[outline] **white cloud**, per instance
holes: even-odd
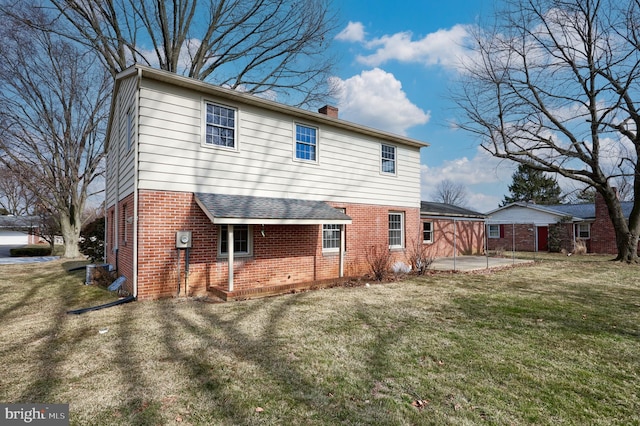
[[[421,164],[421,200],[429,200],[437,184],[445,178],[455,183],[464,185],[468,191],[469,197],[467,205],[470,209],[480,212],[486,212],[497,208],[507,191],[507,186],[511,181],[511,176],[516,166],[512,162],[499,159],[492,156],[479,146],[473,158],[464,157],[443,161],[438,167],[431,167]]]
[[[394,75],[378,68],[374,68],[344,80],[336,77],[332,78],[331,82],[336,90],[340,116],[345,119],[356,123],[384,130],[405,136],[408,128],[427,123],[430,117],[430,112],[425,112],[410,101],[402,89],[401,82],[396,79]]]
[[[510,182],[510,177],[515,167],[512,162],[499,159],[489,154],[482,148],[478,147],[476,154],[473,158],[463,157],[444,161],[437,167],[430,167],[426,165],[421,165],[421,173],[423,182],[423,186],[427,185],[432,187],[441,180],[448,179],[454,182],[466,185],[470,185],[494,183],[506,180]]]
[[[461,68],[463,62],[472,52],[465,47],[469,44],[471,35],[469,26],[457,24],[449,29],[441,29],[418,40],[412,40],[413,36],[412,32],[402,32],[391,35],[387,35],[365,42],[364,47],[371,50],[376,49],[375,53],[367,55],[360,55],[356,58],[360,63],[371,66],[379,66],[389,61],[396,60],[402,62],[421,63],[425,65],[441,65],[448,68],[457,69]]]
[[[360,42],[364,41],[365,37],[364,27],[362,23],[358,22],[352,22],[350,21],[346,27],[337,35],[336,35],[335,39],[340,41],[355,42]]]

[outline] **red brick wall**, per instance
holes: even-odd
[[[185,278],[185,250],[175,250],[175,232],[182,230],[192,230],[193,247],[190,251],[188,289],[189,295],[204,294],[209,287],[218,286],[227,287],[227,275],[228,263],[226,258],[217,259],[217,243],[219,227],[213,224],[195,202],[193,194],[189,193],[154,191],[140,191],[139,197],[138,248],[138,297],[142,299],[175,296],[178,289],[178,255],[180,255],[181,294],[184,294]],[[247,258],[237,257],[234,262],[234,290],[313,281],[338,277],[339,257],[337,253],[322,253],[322,225],[265,225],[253,225],[252,230],[253,234],[253,255]],[[388,212],[401,210],[405,215],[405,233],[407,244],[419,227],[419,209],[352,204],[330,203],[335,207],[345,208],[346,212],[353,220],[353,224],[346,227],[345,276],[359,276],[368,272],[365,254],[367,247],[380,244],[388,246]],[[404,249],[392,252],[395,258],[404,261]]]
[[[595,206],[595,221],[591,224],[590,237],[591,235],[590,247],[592,252],[606,254],[617,254],[618,250],[616,245],[615,232],[611,219],[610,219],[607,207],[603,197],[598,193],[596,193]]]
[[[116,217],[115,207],[109,208],[107,212],[107,229],[105,230],[107,235],[107,241],[105,245],[106,262],[117,268],[118,275],[127,277],[123,288],[133,294],[133,245],[134,227],[133,210],[134,202],[133,193],[118,203],[117,222],[117,236],[114,232],[114,225]],[[117,254],[113,251],[116,246],[118,249]]]
[[[488,238],[488,250],[506,250],[510,251],[515,249],[515,251],[535,251],[536,237],[535,233],[536,227],[534,224],[500,224],[500,238]],[[515,247],[514,244],[514,232],[515,234]]]
[[[482,254],[484,251],[484,222],[478,221],[468,221],[460,220],[456,221],[454,227],[454,221],[449,219],[422,219],[422,222],[432,222],[433,226],[433,234],[434,242],[427,244],[429,248],[429,255],[435,257],[452,257],[454,254],[454,243],[457,250],[456,255],[461,255]]]

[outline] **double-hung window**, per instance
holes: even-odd
[[[300,124],[295,124],[295,159],[316,162],[317,160],[317,150],[318,146],[317,141],[317,128],[307,126]]]
[[[322,235],[323,251],[329,252],[332,251],[339,251],[341,242],[341,233],[344,225],[332,224],[323,224]],[[336,209],[344,213],[345,213],[345,209],[343,208],[341,209]]]
[[[576,237],[582,239],[589,239],[590,237],[590,224],[588,223],[580,223],[576,224]]]
[[[423,222],[423,242],[426,243],[433,243],[433,222]]]
[[[404,248],[404,214],[401,212],[390,212],[388,216],[389,226],[389,248]]]
[[[491,224],[489,225],[488,226],[488,237],[491,238],[500,238],[500,225],[498,224]]]
[[[381,172],[385,174],[396,175],[396,147],[391,145],[381,144]]]
[[[234,249],[234,256],[252,256],[252,228],[248,225],[234,225],[233,229]],[[220,225],[219,244],[219,248],[218,252],[220,256],[224,257],[228,256],[228,225]]]
[[[208,102],[206,102],[206,114],[205,145],[217,146],[236,149],[236,109]]]
[[[324,224],[323,227],[323,251],[338,251],[340,247],[340,239],[341,225],[333,224]]]

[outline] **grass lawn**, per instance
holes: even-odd
[[[81,315],[66,315],[66,310],[107,302],[112,297],[99,289],[82,285],[84,272],[66,273],[71,265],[63,260],[33,265],[0,265],[0,402],[70,403],[71,425],[163,424],[232,425],[274,424],[301,425],[369,424],[392,425],[558,424],[581,425],[640,424],[640,267],[622,265],[591,256],[583,261],[557,257],[526,266],[489,273],[466,274],[443,273],[367,287],[335,288],[258,300],[220,304],[180,300],[132,303]]]

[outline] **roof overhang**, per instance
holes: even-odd
[[[352,219],[341,211],[321,201],[236,195],[203,193],[195,193],[195,201],[214,224],[250,224],[273,225],[305,225],[338,224],[344,225],[352,223]]]

